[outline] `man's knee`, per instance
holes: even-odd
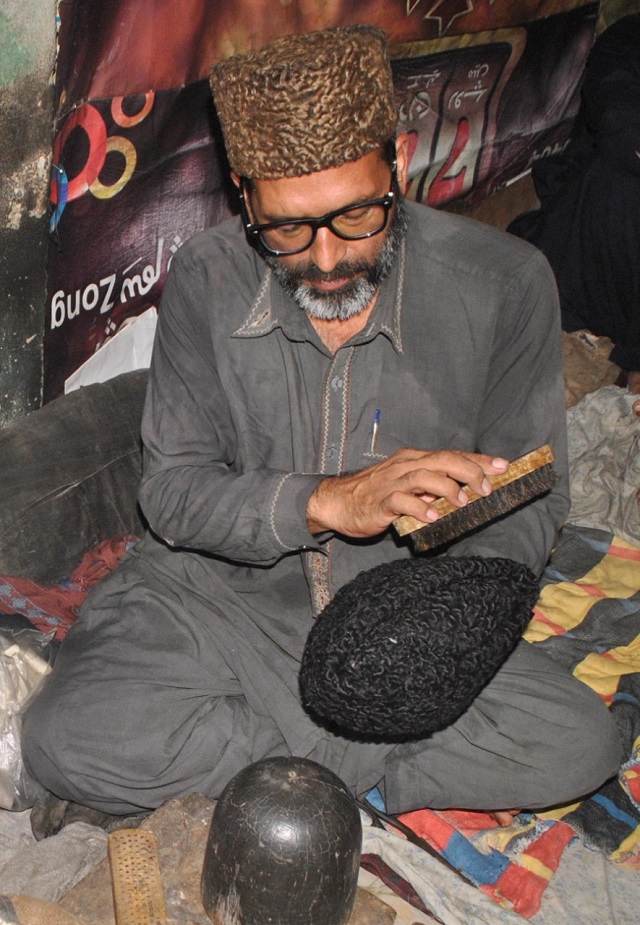
[[[526,710],[532,708],[531,694],[539,699],[539,719],[536,726],[538,738],[535,749],[538,754],[532,763],[544,784],[547,805],[561,804],[581,798],[594,791],[617,773],[623,758],[622,744],[613,716],[597,693],[572,675],[569,669],[553,660],[536,646],[523,646],[520,656],[534,673],[527,676],[528,694],[520,705]]]
[[[549,804],[579,798],[596,789],[617,773],[622,759],[622,744],[614,719],[602,700],[592,689],[572,675],[569,669],[550,658],[540,647],[523,643],[516,651],[513,663],[521,688],[513,702],[523,711],[518,719],[518,712],[509,715],[511,723],[523,723],[530,711],[536,722],[538,761],[533,764],[545,776],[549,794]],[[512,725],[511,732],[517,734],[517,728]],[[507,685],[514,679],[507,676]]]
[[[616,775],[624,758],[622,742],[613,716],[597,694],[585,685],[578,682],[580,692],[573,703],[573,720],[564,742],[558,743],[558,756],[556,766],[558,773],[566,782],[571,781],[569,788],[577,796],[583,796],[596,790],[605,782]]]
[[[26,714],[23,729],[23,753],[29,773],[56,796],[109,813],[125,813],[155,808],[167,800],[197,791],[217,796],[230,778],[245,765],[267,754],[283,753],[284,743],[277,726],[253,711],[243,697],[200,695],[197,705],[194,697],[176,696],[173,687],[155,687],[153,700],[144,699],[144,686],[119,684],[112,697],[96,695],[96,685],[86,687],[83,699],[70,696],[67,686],[62,684],[35,702]]]
[[[65,799],[72,798],[63,790],[67,776],[61,767],[64,763],[63,757],[68,751],[58,731],[53,731],[54,724],[52,715],[56,705],[41,695],[31,705],[23,717],[21,737],[21,749],[23,761],[26,771],[48,790]]]
[[[567,668],[552,660],[536,647],[523,642],[468,711],[456,723],[408,751],[400,748],[394,757],[392,778],[399,783],[389,786],[399,809],[406,807],[405,789],[413,806],[428,805],[433,808],[502,809],[508,808],[535,809],[572,802],[588,795],[617,773],[622,759],[622,745],[613,717],[598,695],[571,674]],[[409,765],[408,771],[402,768],[403,758]]]

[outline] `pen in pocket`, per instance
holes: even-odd
[[[372,429],[370,448],[370,452],[374,454],[375,450],[376,444],[379,427],[380,417],[380,409],[377,409],[375,413]]]

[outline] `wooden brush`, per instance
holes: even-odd
[[[552,450],[547,444],[513,461],[504,473],[487,477],[493,489],[489,496],[480,496],[467,486],[463,487],[469,498],[468,504],[462,508],[457,508],[444,498],[439,498],[432,505],[440,516],[436,522],[426,524],[410,516],[402,516],[393,523],[399,536],[411,535],[411,539],[416,552],[422,552],[452,541],[470,531],[485,524],[548,491],[555,485],[556,475],[552,465],[554,458]]]

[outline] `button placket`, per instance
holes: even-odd
[[[322,429],[319,459],[319,471],[327,475],[338,475],[342,472],[346,453],[348,427],[349,373],[354,354],[355,347],[339,349],[334,358],[325,380],[322,405]],[[311,579],[312,603],[314,612],[317,616],[331,599],[331,563],[332,541],[326,544],[324,553],[311,553],[309,562]]]
[[[354,347],[339,350],[334,357],[331,367],[327,376],[323,399],[323,437],[321,451],[321,471],[329,475],[336,475],[342,472],[346,450],[348,415],[348,379],[350,366],[353,358]]]

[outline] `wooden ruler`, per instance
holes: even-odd
[[[167,921],[158,861],[156,837],[150,832],[138,829],[121,829],[110,834],[108,842],[108,853],[111,870],[116,925],[167,925]]]

